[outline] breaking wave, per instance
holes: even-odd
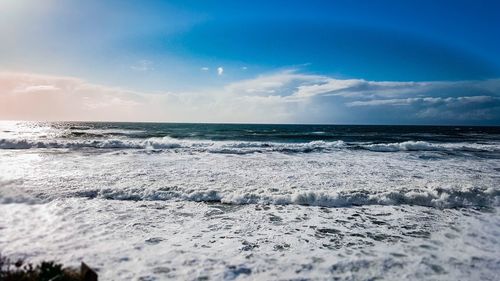
[[[371,151],[382,152],[414,151],[468,151],[473,152],[490,151],[499,151],[499,145],[486,144],[466,143],[431,143],[423,141],[404,141],[406,142],[394,143],[389,143],[371,144],[360,146],[363,148]]]
[[[0,139],[0,149],[10,149],[57,148],[72,149],[86,148],[101,149],[146,149],[153,150],[176,149],[186,149],[203,152],[219,153],[238,154],[265,152],[306,152],[321,151],[331,149],[338,149],[346,146],[343,141],[328,142],[320,141],[316,141],[305,143],[281,143],[259,142],[216,141],[210,141],[180,140],[167,137],[161,138],[137,139],[101,139],[79,140],[39,140],[35,141],[11,139]]]
[[[358,190],[339,192],[301,192],[280,195],[270,194],[240,193],[236,192],[230,193],[213,190],[195,191],[187,191],[176,188],[168,188],[156,190],[142,189],[115,190],[111,189],[105,189],[85,191],[74,194],[78,197],[95,198],[114,200],[153,201],[165,201],[169,200],[180,201],[211,202],[240,205],[249,204],[300,205],[326,207],[345,207],[369,205],[412,205],[441,208],[474,207],[493,207],[500,206],[500,189],[486,188],[468,187],[470,188],[443,188],[423,190],[419,189],[410,190],[406,189],[377,192],[362,189]]]
[[[100,149],[134,149],[157,150],[180,149],[202,152],[236,154],[260,153],[265,152],[287,152],[294,153],[325,152],[343,149],[359,149],[377,152],[424,151],[447,151],[452,152],[456,151],[471,152],[500,152],[500,145],[496,144],[462,143],[433,143],[422,141],[408,141],[396,143],[348,143],[341,140],[335,141],[316,141],[297,143],[263,142],[235,141],[212,141],[175,139],[170,137],[163,137],[161,138],[135,139],[135,138],[112,139],[75,139],[71,140],[67,139],[48,140],[42,139],[37,140],[17,139],[0,139],[0,149],[31,149],[38,148],[67,149],[81,149],[85,148]]]

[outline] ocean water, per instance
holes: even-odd
[[[84,261],[97,269],[103,280],[376,280],[498,280],[500,266],[500,127],[370,126],[201,124],[119,123],[82,123],[0,122],[0,252],[11,257],[21,257],[33,261],[52,259],[75,266]]]

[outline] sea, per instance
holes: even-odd
[[[467,280],[498,280],[500,267],[500,127],[456,126],[378,126],[144,123],[27,122],[1,121],[0,126],[0,253],[12,259],[21,258],[34,263],[44,260],[54,260],[68,266],[77,266],[83,261],[98,272],[100,280]]]

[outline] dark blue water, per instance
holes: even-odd
[[[191,139],[219,141],[223,140],[246,141],[289,142],[332,141],[386,143],[411,141],[446,142],[474,142],[478,143],[496,141],[500,140],[500,127],[450,126],[371,126],[349,125],[278,125],[256,124],[200,124],[178,123],[66,123],[51,123],[50,126],[59,129],[67,129],[67,137],[104,137],[125,135],[132,138],[170,137],[180,139]],[[96,134],[95,130],[103,130]]]

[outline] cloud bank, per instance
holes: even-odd
[[[64,120],[205,122],[300,123],[389,124],[473,124],[500,125],[500,79],[473,81],[402,82],[386,81],[369,81],[361,79],[336,79],[329,76],[305,74],[290,70],[260,76],[227,84],[221,88],[191,92],[173,92],[151,93],[132,91],[125,89],[94,84],[78,78],[7,72],[0,73],[0,119],[17,120]]]

